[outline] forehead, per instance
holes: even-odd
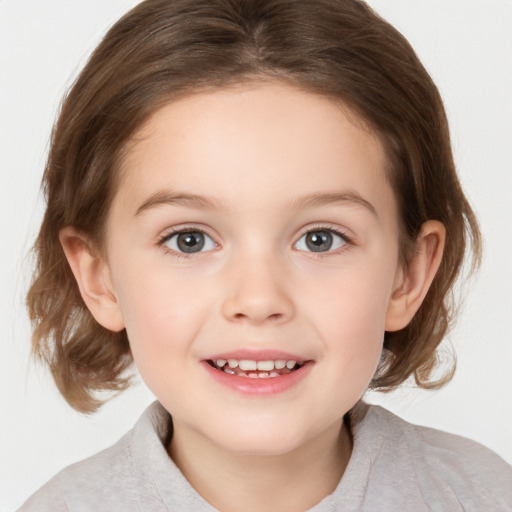
[[[182,192],[213,196],[229,207],[250,198],[257,198],[262,205],[276,198],[270,191],[279,191],[282,200],[292,202],[298,197],[338,189],[370,195],[378,202],[386,196],[392,199],[392,192],[387,182],[385,153],[379,138],[369,130],[366,124],[348,108],[327,98],[278,83],[251,83],[209,92],[191,95],[168,104],[158,110],[135,135],[128,146],[121,168],[118,193],[138,199],[171,188]]]

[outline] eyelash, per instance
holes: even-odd
[[[298,242],[303,237],[309,233],[321,231],[327,231],[332,233],[340,237],[345,243],[342,247],[334,250],[323,252],[315,252],[311,251],[307,253],[309,257],[311,257],[319,259],[323,259],[334,255],[338,255],[347,250],[353,243],[352,239],[344,232],[335,227],[331,225],[319,225],[311,227],[310,226],[301,233],[294,245],[295,246]]]
[[[159,238],[157,245],[163,247],[166,253],[167,254],[178,259],[186,260],[197,255],[202,253],[192,253],[188,254],[175,251],[169,248],[166,248],[164,244],[170,240],[174,236],[178,234],[187,233],[200,233],[212,238],[206,231],[200,228],[191,226],[185,226],[185,227],[172,230]]]
[[[339,254],[347,250],[348,246],[353,245],[351,238],[345,233],[331,225],[319,225],[317,226],[309,227],[301,233],[297,240],[293,245],[295,246],[301,238],[310,233],[320,231],[328,231],[341,238],[346,243],[341,247],[332,251],[320,252],[316,253],[312,251],[307,253],[312,257],[322,259],[330,256]],[[200,233],[212,238],[206,231],[197,227],[188,226],[178,229],[174,229],[159,238],[157,245],[166,248],[166,253],[176,258],[185,260],[196,255],[201,254],[201,252],[188,254],[179,252],[165,247],[164,244],[177,234],[193,232]]]

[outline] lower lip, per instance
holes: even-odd
[[[281,393],[295,386],[307,376],[313,365],[312,361],[306,362],[298,369],[290,373],[276,377],[262,378],[256,378],[244,377],[228,374],[223,371],[217,370],[204,360],[201,363],[211,377],[217,382],[237,392],[248,395],[272,395]]]

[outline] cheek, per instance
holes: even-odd
[[[128,337],[135,363],[146,382],[171,374],[172,369],[179,364],[179,356],[188,352],[205,317],[211,309],[211,303],[206,293],[199,293],[198,287],[186,280],[157,271],[151,272],[147,271],[131,281],[124,279],[118,287],[118,296],[125,322]]]
[[[314,318],[313,322],[321,332],[321,338],[328,347],[328,353],[336,362],[336,368],[345,384],[352,382],[357,386],[365,387],[373,375],[381,355],[385,329],[386,313],[391,293],[394,274],[387,267],[386,271],[372,271],[363,267],[359,270],[351,266],[350,271],[337,273],[325,287],[309,287],[313,294],[310,304],[310,313]]]
[[[362,265],[358,267],[353,266],[333,273],[324,281],[312,281],[307,288],[310,293],[307,300],[317,316],[323,318],[322,324],[330,327],[333,332],[346,333],[352,332],[355,338],[364,339],[363,333],[383,335],[385,326],[385,318],[392,291],[394,276],[394,268],[383,266],[383,270],[370,266]],[[375,336],[369,336],[370,340]]]
[[[339,301],[337,310],[332,309],[329,313],[331,319],[323,324],[328,326],[329,331],[324,338],[330,340],[329,352],[336,361],[338,366],[342,368],[344,376],[352,375],[355,382],[360,379],[370,379],[380,358],[384,339],[385,311],[380,303],[369,300],[362,292],[361,295],[353,294],[350,301]]]

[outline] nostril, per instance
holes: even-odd
[[[224,317],[231,321],[240,322],[247,322],[253,324],[258,324],[264,322],[278,323],[284,320],[289,319],[293,316],[294,308],[291,300],[287,296],[277,293],[269,293],[265,296],[254,293],[249,293],[246,289],[245,293],[240,293],[232,297],[227,298],[223,301],[222,308],[222,313]]]

